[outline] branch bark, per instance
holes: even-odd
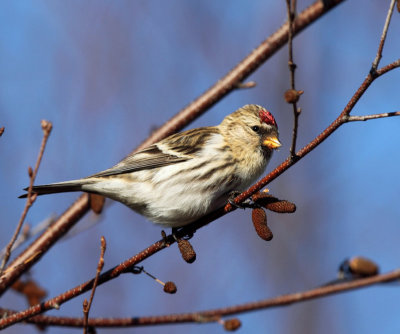
[[[366,278],[357,279],[352,281],[325,286],[301,292],[292,293],[258,301],[246,303],[230,307],[221,308],[205,311],[189,313],[173,314],[157,316],[118,318],[97,318],[89,319],[88,325],[94,327],[129,327],[159,325],[185,323],[203,323],[216,322],[222,317],[236,315],[257,310],[266,309],[290,305],[335,294],[372,286],[373,285],[400,280],[400,268],[391,272],[378,275]],[[26,322],[49,326],[48,325],[68,327],[81,327],[85,324],[83,318],[56,317],[50,316],[35,316]],[[0,315],[4,316],[6,315],[15,314],[13,310],[0,309]]]

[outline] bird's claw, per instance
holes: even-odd
[[[162,235],[163,242],[165,245],[165,246],[169,247],[171,243],[168,239],[168,237],[165,231],[163,229],[161,232],[161,237]]]
[[[239,209],[254,208],[259,208],[260,206],[251,199],[249,198],[243,201],[242,203],[238,204],[234,202],[234,199],[242,192],[236,191],[232,191],[229,195],[228,202],[233,206]]]
[[[194,235],[193,232],[186,234],[180,238],[176,235],[180,229],[180,228],[173,227],[172,230],[172,236],[177,243],[180,239],[185,240],[190,240],[193,236]]]

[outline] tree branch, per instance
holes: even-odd
[[[234,204],[239,204],[264,187],[292,166],[298,161],[309,153],[319,145],[343,124],[347,122],[349,115],[358,101],[375,79],[400,66],[400,59],[397,60],[376,71],[375,75],[369,74],[357,90],[341,113],[327,128],[308,144],[296,153],[297,159],[291,159],[291,156],[266,176],[247,190],[243,192],[234,199]],[[229,202],[218,217],[222,216],[223,214],[234,210],[235,209]]]
[[[291,99],[287,98],[286,99],[287,102],[292,104],[294,121],[292,135],[292,141],[290,149],[291,158],[294,159],[295,158],[296,146],[298,127],[298,119],[301,111],[297,107],[297,102],[300,95],[297,92],[295,88],[295,71],[298,66],[294,63],[293,56],[293,23],[295,18],[296,6],[296,1],[292,0],[286,0],[287,9],[288,25],[288,49],[289,57],[288,63],[290,74],[290,84]],[[287,94],[284,95],[287,97]]]
[[[83,308],[84,317],[83,318],[83,326],[84,330],[83,333],[86,334],[88,333],[88,327],[89,313],[93,300],[96,288],[97,287],[100,274],[104,266],[104,256],[106,248],[106,240],[103,235],[101,238],[101,249],[100,256],[97,267],[96,274],[93,285],[89,301],[88,303],[86,298],[84,299]]]
[[[374,76],[369,74],[339,116],[319,135],[306,146],[296,153],[298,159],[294,160],[290,157],[274,170],[254,185],[234,199],[235,204],[239,204],[253,194],[258,191],[280,175],[313,150],[343,124],[347,122],[349,114],[363,94],[375,79],[384,74],[400,66],[400,58],[398,60],[378,70]],[[118,276],[123,273],[128,272],[136,265],[145,259],[174,243],[175,240],[192,233],[216,219],[235,209],[229,202],[224,208],[221,208],[202,218],[182,228],[175,233],[175,237],[169,235],[166,239],[162,239],[156,242],[144,250],[117,266],[99,276],[98,286]],[[60,295],[40,304],[0,320],[0,329],[7,327],[15,323],[22,321],[60,305],[73,298],[93,288],[94,278]]]
[[[361,116],[349,116],[346,121],[347,122],[360,121],[364,121],[381,118],[391,117],[396,116],[400,116],[400,111],[395,111],[397,112],[393,112],[377,114]]]
[[[125,327],[144,326],[186,323],[203,323],[216,322],[222,317],[235,315],[253,311],[290,305],[335,294],[363,288],[378,284],[400,280],[400,268],[391,272],[331,285],[327,285],[306,291],[283,295],[276,297],[229,307],[219,308],[211,310],[189,313],[173,314],[157,316],[118,318],[105,318],[89,319],[88,325],[94,327]],[[82,327],[84,323],[83,318],[56,317],[50,316],[36,316],[26,321],[34,324],[70,327]],[[0,309],[0,315],[12,317],[15,313],[12,310]]]
[[[264,62],[281,48],[287,42],[288,36],[288,26],[285,24],[264,41],[223,78],[198,98],[186,107],[156,131],[136,149],[138,150],[156,142],[181,129],[203,113],[212,106],[237,87],[237,84],[241,82],[257,69]],[[8,287],[30,268],[63,236],[75,225],[75,223],[87,213],[90,208],[88,194],[82,194],[55,222],[9,265],[6,272],[0,279],[0,296],[5,292]],[[298,34],[301,31],[344,0],[334,0],[326,1],[318,0],[298,15],[294,23],[294,35]]]

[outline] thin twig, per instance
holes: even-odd
[[[289,57],[288,63],[290,74],[290,86],[292,91],[294,92],[296,91],[295,84],[295,71],[297,66],[294,62],[293,55],[293,27],[295,18],[296,8],[296,2],[292,0],[286,0],[287,9],[288,25],[288,49]],[[293,109],[293,115],[294,119],[292,135],[292,141],[290,151],[291,158],[295,159],[296,146],[298,127],[298,120],[300,113],[299,109],[297,107],[297,97],[291,102]]]
[[[257,310],[286,306],[335,294],[363,288],[378,284],[396,281],[400,280],[400,269],[391,272],[330,285],[325,285],[306,291],[283,295],[276,297],[229,307],[190,313],[173,314],[157,316],[118,318],[96,318],[89,319],[88,325],[95,327],[126,327],[186,323],[199,323],[214,322],[222,317],[236,315]],[[82,327],[84,323],[83,318],[77,318],[46,316],[35,316],[25,321],[32,323],[49,326],[78,327]],[[6,316],[13,317],[15,311],[4,309],[0,309],[0,316]]]
[[[394,7],[396,2],[396,0],[391,0],[391,1],[387,15],[384,26],[380,41],[378,48],[377,54],[372,64],[371,72],[374,73],[378,67],[380,61],[382,57],[382,53],[387,34]]]
[[[137,150],[152,144],[181,129],[212,106],[237,87],[237,84],[245,79],[281,48],[287,42],[288,34],[287,25],[284,25],[268,38],[264,41],[244,59],[231,71],[227,75],[189,105],[183,109],[173,118],[167,122],[139,146]],[[82,194],[60,217],[55,223],[51,226],[21,254],[9,265],[9,270],[0,279],[0,296],[5,292],[7,288],[32,266],[62,237],[75,225],[77,221],[87,213],[90,208],[88,194]],[[301,31],[344,0],[331,0],[328,5],[323,1],[318,0],[298,15],[294,27],[294,33],[297,34]]]
[[[29,209],[32,205],[37,197],[37,194],[32,194],[32,189],[43,155],[48,139],[52,129],[52,123],[46,120],[42,120],[41,125],[43,132],[43,137],[40,148],[35,167],[33,171],[30,166],[28,170],[30,181],[26,203],[23,211],[14,233],[10,241],[6,247],[5,254],[0,267],[0,277],[1,277],[5,266],[10,258],[12,248],[20,232]]]
[[[104,256],[106,248],[106,241],[103,235],[101,238],[101,251],[95,278],[93,284],[89,301],[88,303],[86,298],[85,297],[83,308],[84,319],[83,334],[87,334],[88,328],[89,313],[93,300],[96,288],[97,287],[100,274],[104,266]]]
[[[55,221],[56,217],[55,215],[51,215],[51,216],[47,218],[35,226],[31,228],[25,233],[20,234],[14,244],[11,250],[12,252],[20,246],[30,238],[37,235],[46,229]],[[0,258],[3,257],[6,251],[6,248],[3,248],[0,252]],[[25,225],[24,230],[27,225]]]
[[[296,17],[297,13],[297,1],[295,0],[291,0],[291,6],[290,10],[293,15],[294,19]]]
[[[364,121],[381,118],[391,117],[396,116],[400,116],[400,111],[395,111],[397,112],[393,112],[377,114],[361,116],[349,116],[346,121],[348,122],[357,121]]]
[[[289,58],[288,62],[290,73],[290,81],[291,89],[295,89],[295,73],[296,65],[293,60],[293,23],[295,18],[294,13],[293,11],[292,13],[292,4],[291,0],[286,0],[287,9],[288,25],[288,46]]]

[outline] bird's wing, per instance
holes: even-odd
[[[160,167],[185,161],[189,159],[188,157],[180,157],[175,155],[163,153],[156,145],[152,145],[146,149],[135,154],[129,156],[124,159],[116,165],[104,171],[92,175],[88,178],[95,177],[101,177],[121,174],[126,173],[134,172],[142,170],[151,169]]]
[[[88,177],[102,177],[151,169],[161,167],[186,161],[192,158],[200,151],[207,140],[214,134],[219,132],[213,127],[206,128],[198,128],[173,135],[162,141],[134,154],[130,155],[114,166],[106,170],[90,176]]]

